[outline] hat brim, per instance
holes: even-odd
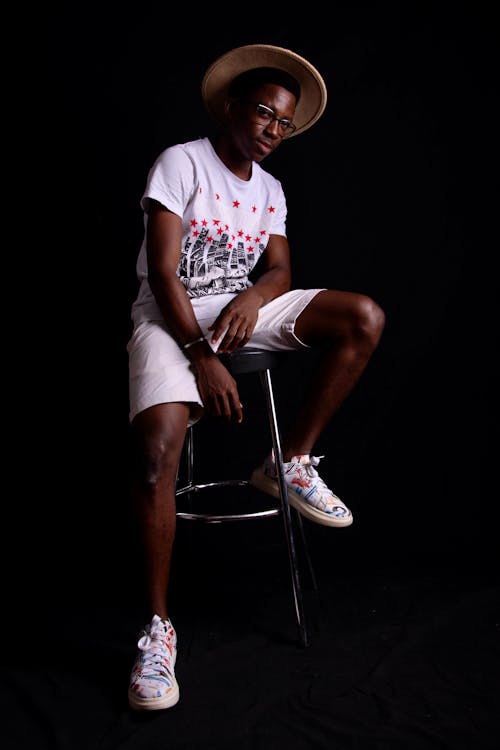
[[[327,90],[323,78],[313,65],[293,51],[272,45],[260,44],[253,44],[235,48],[216,59],[205,73],[202,82],[202,97],[206,108],[211,116],[222,125],[225,121],[225,103],[230,83],[237,75],[251,69],[261,67],[274,67],[285,71],[294,77],[300,85],[301,95],[295,111],[294,122],[296,129],[290,137],[300,134],[313,125],[323,113],[327,100]]]

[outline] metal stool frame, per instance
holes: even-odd
[[[176,516],[181,519],[216,523],[253,520],[281,515],[283,519],[292,584],[294,606],[301,644],[305,647],[310,643],[304,615],[304,607],[292,518],[282,464],[282,450],[270,370],[282,362],[286,352],[274,352],[247,347],[220,356],[234,376],[249,373],[258,373],[265,396],[273,449],[278,469],[279,504],[263,511],[240,513],[214,514],[177,511]],[[232,479],[196,484],[194,476],[194,425],[188,428],[186,439],[186,483],[176,489],[176,496],[188,495],[205,489],[229,486],[247,486],[251,482],[247,479]],[[302,541],[304,553],[312,583],[313,589],[317,590],[316,579],[308,550],[301,517],[298,511],[293,509]]]

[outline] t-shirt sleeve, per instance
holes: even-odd
[[[145,211],[147,199],[154,199],[182,218],[186,206],[192,195],[194,180],[193,164],[183,148],[179,146],[172,146],[163,151],[156,160],[148,175],[145,191],[141,199],[141,206]]]

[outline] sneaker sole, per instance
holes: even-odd
[[[332,516],[316,509],[295,493],[291,488],[287,487],[287,492],[289,503],[305,517],[314,522],[326,526],[340,528],[350,526],[353,522],[353,518],[352,513],[348,518],[343,519]],[[278,482],[269,477],[259,468],[254,470],[251,476],[250,481],[253,486],[280,500]]]
[[[175,683],[165,696],[157,698],[142,698],[133,691],[129,690],[128,695],[128,700],[130,707],[136,710],[145,710],[143,711],[157,710],[169,708],[175,705],[179,700],[180,693],[178,685],[176,681]]]

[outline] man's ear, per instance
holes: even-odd
[[[224,110],[225,120],[230,121],[234,116],[234,108],[237,102],[237,99],[225,99]]]

